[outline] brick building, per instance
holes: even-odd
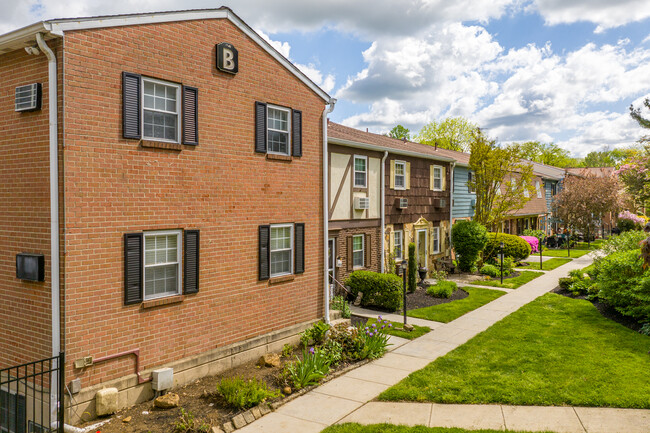
[[[160,366],[173,366],[176,385],[247,360],[279,347],[325,313],[325,271],[323,197],[323,120],[334,101],[227,8],[219,9],[46,21],[0,36],[0,170],[3,180],[0,192],[0,367],[48,356],[60,349],[66,351],[66,380],[79,379],[82,386],[69,422],[78,422],[72,414],[94,413],[93,392],[106,385],[119,388],[121,407],[152,397],[147,371]],[[45,260],[42,282],[17,279],[16,257],[22,253],[41,254]],[[22,97],[35,99],[25,112],[18,105]],[[91,366],[77,368],[84,357],[96,360]]]

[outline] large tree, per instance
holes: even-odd
[[[566,167],[575,165],[577,160],[571,157],[569,151],[563,149],[554,143],[544,143],[537,141],[530,141],[522,143],[514,143],[510,145],[510,149],[518,149],[522,158],[532,161],[548,165],[559,167]]]
[[[470,144],[471,154],[469,164],[474,174],[469,184],[476,191],[476,202],[474,220],[487,227],[496,226],[498,232],[501,228],[501,223],[511,214],[524,207],[536,190],[532,185],[532,165],[522,161],[520,152],[515,148],[503,148],[497,145],[495,141],[487,138],[481,131],[476,131]]]
[[[410,130],[399,124],[398,124],[389,131],[388,136],[393,138],[410,140]]]
[[[631,199],[631,206],[635,212],[639,212],[646,214],[650,200],[650,146],[648,146],[644,153],[640,154],[629,159],[615,172],[623,184],[627,193]]]
[[[583,234],[594,233],[596,228],[596,222],[600,221],[605,214],[618,211],[620,185],[615,177],[597,177],[589,175],[585,177],[569,176],[564,179],[562,189],[554,198],[553,205],[556,210],[558,218],[569,228],[580,230]]]
[[[447,149],[465,152],[469,152],[471,143],[475,132],[479,127],[463,117],[449,117],[441,121],[432,121],[422,127],[415,139],[417,142]]]

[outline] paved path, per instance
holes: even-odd
[[[391,339],[395,344],[384,357],[349,372],[290,402],[238,431],[242,433],[265,432],[272,433],[287,432],[316,433],[335,423],[354,422],[365,424],[383,423],[470,428],[483,428],[580,433],[647,433],[650,429],[650,410],[595,408],[509,406],[491,405],[445,405],[428,403],[372,402],[378,395],[407,376],[459,346],[524,305],[556,287],[558,278],[567,275],[570,270],[586,267],[593,260],[586,255],[545,274],[515,290],[447,324],[424,321],[433,331],[415,340]],[[409,318],[409,322],[419,324],[415,319]]]

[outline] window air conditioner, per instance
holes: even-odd
[[[354,200],[354,206],[355,210],[365,210],[369,209],[369,198],[365,197],[355,197]]]
[[[408,198],[400,198],[399,201],[399,208],[402,209],[406,209],[408,206]]]
[[[39,110],[41,107],[41,96],[42,92],[40,82],[27,85],[21,86],[15,88],[15,111],[18,112]]]

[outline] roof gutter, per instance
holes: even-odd
[[[428,159],[447,162],[454,162],[455,159],[447,157],[430,155],[422,153],[391,148],[359,142],[336,138],[330,138],[328,143],[334,144],[368,150],[383,152],[387,151],[393,154]]]
[[[328,122],[327,115],[333,111],[337,100],[334,98],[330,98],[329,102],[324,109],[322,117],[323,151],[323,206],[323,225],[324,229],[323,234],[324,262],[324,293],[324,317],[325,323],[330,324],[329,301],[329,288],[330,284],[329,267],[329,189],[328,140]]]

